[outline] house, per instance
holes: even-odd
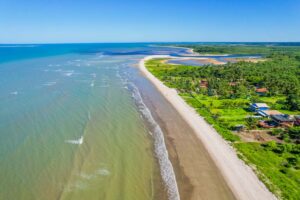
[[[260,95],[264,95],[268,92],[267,88],[256,88],[255,92]]]
[[[272,121],[268,121],[260,120],[258,124],[260,127],[267,128],[272,128],[276,127],[277,124],[276,123]]]
[[[249,109],[254,112],[269,110],[269,106],[267,104],[263,103],[255,103],[251,104]]]
[[[285,114],[281,114],[279,115],[271,115],[271,117],[275,123],[276,123],[281,126],[288,127],[290,127],[294,125],[295,119],[295,118],[289,115]]]
[[[200,88],[207,88],[208,86],[208,81],[206,80],[201,80],[200,83]]]
[[[270,117],[272,115],[282,115],[282,113],[276,110],[260,110],[256,112],[258,113],[258,114],[264,117]]]

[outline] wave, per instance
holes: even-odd
[[[109,176],[110,175],[110,171],[104,168],[99,168],[101,169],[98,169],[96,173],[99,175],[104,176]]]
[[[54,81],[50,82],[48,82],[42,85],[47,86],[52,86],[56,84],[56,82]]]
[[[14,91],[9,94],[13,95],[18,95],[18,91]]]
[[[138,89],[133,83],[129,83],[128,85],[130,89],[132,92],[132,96],[134,99],[137,106],[143,117],[147,122],[150,125],[151,133],[154,139],[154,148],[156,156],[158,159],[162,178],[166,186],[168,194],[169,200],[179,200],[180,198],[178,189],[175,175],[173,167],[170,161],[165,143],[164,138],[163,132],[158,124],[154,119],[150,111],[143,101],[143,100],[140,93]]]
[[[100,168],[98,169],[92,173],[91,174],[85,173],[83,173],[79,174],[80,177],[85,180],[89,180],[94,179],[100,176],[108,176],[110,175],[110,171],[108,169],[104,168]]]
[[[94,87],[95,84],[93,83],[96,81],[93,80],[90,85],[92,87]]]
[[[74,73],[74,71],[72,70],[68,71],[64,71],[63,74],[64,76],[68,76],[69,77],[73,75]]]
[[[79,139],[75,140],[66,140],[65,142],[67,143],[81,145],[83,143],[83,139],[84,139],[82,135]]]

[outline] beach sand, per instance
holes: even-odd
[[[192,60],[198,62],[200,63],[198,64],[209,64],[218,65],[227,64],[224,62],[222,62],[212,58],[207,58],[199,57],[201,58],[194,57],[190,57],[178,58],[174,57],[176,58],[173,57],[174,60],[180,60],[185,61]]]
[[[250,62],[254,63],[263,62],[267,61],[267,59],[259,58],[225,58],[226,61],[231,62]]]
[[[185,123],[172,123],[172,116],[168,116],[170,120],[165,120],[166,116],[160,122],[163,126],[170,158],[174,167],[180,195],[182,200],[189,199],[234,199],[249,200],[251,199],[262,200],[277,199],[257,177],[251,168],[239,159],[235,151],[227,142],[223,140],[221,136],[178,95],[175,89],[171,89],[167,87],[147,70],[144,64],[145,61],[154,58],[168,58],[168,56],[148,56],[140,61],[139,68],[143,74],[151,81],[158,90],[180,115]],[[178,130],[185,130],[184,132]]]

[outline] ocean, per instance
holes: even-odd
[[[10,200],[57,199],[101,199],[114,200],[179,199],[174,172],[165,147],[163,133],[144,102],[135,81],[137,77],[141,78],[136,65],[141,58],[147,55],[160,54],[176,54],[187,53],[185,49],[162,47],[157,47],[147,44],[41,44],[36,45],[0,45],[0,181],[0,199]]]

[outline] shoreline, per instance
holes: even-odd
[[[241,200],[256,199],[260,200],[277,199],[258,178],[252,169],[241,160],[238,157],[236,152],[202,117],[197,114],[195,110],[188,105],[177,93],[176,89],[171,89],[166,86],[145,68],[145,61],[155,58],[169,58],[170,56],[158,55],[160,56],[148,56],[139,61],[139,69],[144,75],[157,89],[178,112],[181,116],[193,130],[196,136],[203,144],[206,150],[216,165],[218,169],[236,198]]]
[[[165,46],[163,45],[151,45],[149,46],[158,47],[166,47],[170,48],[183,49],[187,50],[188,54],[182,54],[182,56],[191,57],[206,56],[225,56],[223,57],[231,55],[233,54],[202,54],[195,52],[193,48],[187,47],[174,46],[170,45]]]
[[[206,57],[208,58],[202,57],[185,57],[181,58],[171,57],[170,60],[179,60],[183,61],[188,60],[195,61],[201,63],[201,61],[203,62],[207,62],[203,64],[206,64],[221,65],[227,64],[224,62],[222,62],[212,58]],[[170,63],[168,64],[172,64],[174,63]]]

